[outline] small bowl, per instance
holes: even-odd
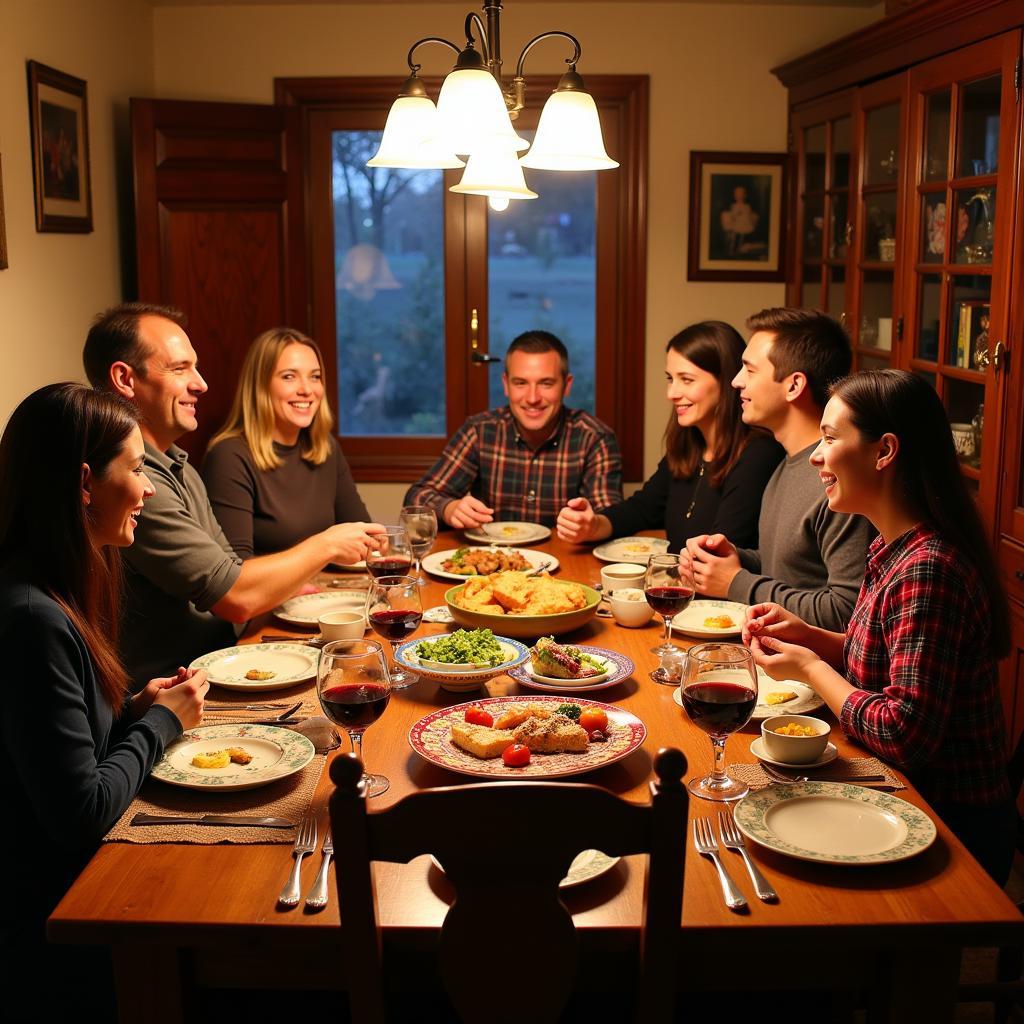
[[[322,638],[326,642],[360,639],[363,637],[367,624],[364,612],[355,610],[341,610],[328,612],[320,616],[318,620]]]
[[[646,566],[633,563],[613,563],[602,567],[600,571],[601,584],[604,592],[610,595],[612,591],[622,588],[631,588],[641,586],[646,572]]]
[[[811,716],[797,715],[779,715],[762,720],[761,728],[763,745],[769,756],[777,761],[795,765],[809,764],[819,760],[823,755],[828,745],[831,728],[827,723]],[[812,727],[816,732],[811,736],[795,736],[779,734],[775,730],[790,723]]]
[[[633,628],[647,625],[652,617],[652,610],[646,600],[643,589],[626,587],[611,591],[609,598],[609,603],[612,615],[616,622],[623,626]]]

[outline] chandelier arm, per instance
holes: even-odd
[[[552,37],[560,37],[572,42],[574,49],[573,57],[564,59],[569,68],[574,72],[581,55],[581,47],[579,41],[571,34],[561,31],[548,31],[536,36],[525,45],[518,59],[516,74],[517,79],[522,78],[525,59],[527,55],[536,44],[545,39]]]
[[[428,43],[435,43],[444,45],[450,48],[457,54],[461,52],[460,48],[452,42],[441,37],[426,37],[417,41],[410,47],[407,57],[407,64],[414,76],[421,69],[422,65],[413,62],[413,56],[417,48]]]
[[[490,65],[490,49],[488,35],[482,20],[476,13],[471,11],[466,16],[464,30],[468,46],[476,45],[473,33],[473,27],[475,26],[479,39],[481,54],[486,64]]]

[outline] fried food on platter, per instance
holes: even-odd
[[[495,729],[514,729],[530,718],[545,719],[550,718],[555,712],[548,704],[538,703],[517,704],[502,714],[495,723]]]
[[[538,616],[565,613],[585,607],[587,603],[586,595],[580,584],[553,580],[547,573],[533,577],[517,571],[506,571],[483,577],[473,577],[465,584],[461,595],[457,595],[453,603],[468,610],[501,614]]]
[[[530,568],[530,564],[522,554],[514,550],[458,548],[441,566],[445,572],[468,576],[485,576],[496,572],[510,570],[526,570]]]

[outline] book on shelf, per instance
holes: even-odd
[[[990,302],[986,300],[962,300],[959,305],[954,365],[961,368],[977,369],[976,353],[981,349],[987,349],[990,312]]]

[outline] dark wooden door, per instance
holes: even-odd
[[[178,307],[188,315],[188,331],[210,390],[200,404],[199,429],[181,441],[195,461],[200,458],[208,440],[227,417],[245,351],[261,331],[284,324],[306,331],[309,321],[300,133],[297,110],[274,106],[137,99],[131,102],[139,299]]]

